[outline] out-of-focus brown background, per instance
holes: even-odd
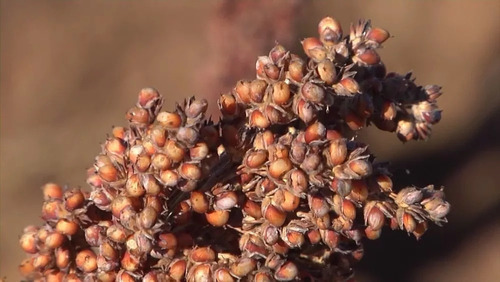
[[[438,101],[443,110],[443,118],[429,141],[401,144],[394,135],[369,128],[361,137],[371,145],[378,158],[392,161],[393,172],[400,185],[445,185],[452,208],[450,223],[443,228],[432,227],[426,236],[418,242],[402,232],[385,232],[380,240],[367,243],[365,257],[358,269],[359,281],[494,281],[500,277],[500,44],[500,1],[344,1],[256,1],[233,3],[218,1],[72,1],[25,1],[1,1],[1,66],[0,89],[1,93],[0,276],[7,276],[7,281],[20,281],[16,266],[24,256],[18,245],[18,237],[25,225],[38,223],[42,197],[39,187],[46,182],[85,186],[85,169],[91,165],[100,144],[113,125],[125,125],[124,113],[135,101],[138,90],[146,85],[156,87],[166,98],[165,108],[172,108],[174,102],[194,94],[215,99],[238,79],[254,77],[254,59],[271,48],[276,39],[292,50],[300,51],[299,39],[316,34],[316,24],[323,16],[330,15],[340,20],[346,32],[350,23],[362,18],[371,18],[374,25],[388,29],[394,36],[380,52],[389,70],[404,72],[412,70],[420,84],[440,83],[445,93]]]

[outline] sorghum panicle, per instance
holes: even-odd
[[[376,162],[367,145],[351,137],[355,131],[372,124],[385,131],[395,132],[402,141],[427,139],[442,115],[435,101],[441,94],[439,85],[417,86],[410,74],[388,73],[376,50],[391,36],[386,30],[371,26],[371,22],[362,20],[345,32],[337,20],[327,17],[319,22],[318,37],[305,38],[301,43],[306,57],[294,54],[278,44],[268,54],[257,58],[255,80],[239,80],[232,91],[221,95],[217,103],[223,116],[217,124],[205,118],[207,100],[190,98],[170,111],[161,111],[163,99],[154,88],[141,89],[136,105],[126,113],[128,127],[115,127],[103,145],[86,177],[90,190],[64,188],[53,183],[43,186],[44,203],[42,209],[43,227],[26,227],[20,239],[21,248],[29,255],[20,266],[21,273],[29,280],[42,281],[219,281],[286,281],[312,279],[344,280],[353,276],[353,267],[363,256],[363,238],[378,239],[384,226],[404,230],[419,239],[428,228],[428,222],[444,224],[450,205],[444,199],[443,191],[432,186],[395,189],[385,163]]]

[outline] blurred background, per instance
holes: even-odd
[[[403,144],[392,134],[369,128],[359,137],[370,144],[379,160],[389,160],[398,186],[413,184],[423,186],[429,184],[444,185],[452,208],[448,223],[444,228],[432,227],[419,242],[402,232],[384,232],[380,240],[366,243],[365,256],[357,271],[359,281],[498,281],[500,274],[500,42],[500,1],[184,1],[2,1],[0,25],[1,161],[0,194],[0,276],[6,276],[8,281],[20,281],[17,266],[24,256],[18,245],[18,237],[27,224],[40,224],[39,216],[42,200],[40,186],[49,181],[85,188],[85,171],[92,163],[112,125],[125,125],[124,112],[135,103],[137,92],[144,86],[156,87],[166,98],[165,109],[172,109],[175,101],[196,94],[214,101],[221,92],[229,90],[239,78],[254,78],[254,63],[258,55],[266,54],[276,41],[297,52],[301,52],[299,40],[308,36],[316,36],[316,24],[323,17],[329,15],[338,18],[347,32],[350,23],[362,18],[371,18],[373,24],[389,30],[394,37],[386,42],[380,53],[389,71],[414,72],[418,84],[441,84],[445,94],[438,100],[444,116],[429,141]]]

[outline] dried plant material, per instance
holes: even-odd
[[[327,17],[319,22],[319,36],[303,39],[302,46],[307,57],[303,58],[278,44],[265,56],[257,57],[255,80],[239,80],[232,91],[221,95],[218,104],[222,117],[217,124],[205,118],[208,102],[203,99],[189,98],[172,111],[161,111],[163,99],[155,89],[147,88],[140,91],[137,103],[126,114],[129,127],[114,127],[87,174],[90,191],[64,188],[52,183],[43,186],[42,227],[28,226],[20,238],[20,246],[29,256],[20,266],[21,273],[29,280],[76,281],[238,281],[345,280],[353,276],[353,267],[363,256],[363,238],[374,240],[380,237],[384,226],[403,230],[419,239],[428,228],[428,222],[444,224],[451,205],[445,201],[443,190],[432,186],[395,188],[385,165],[376,162],[367,145],[349,137],[353,132],[371,124],[387,131],[394,131],[402,141],[427,139],[442,115],[435,101],[441,94],[439,86],[417,86],[410,75],[388,74],[376,49],[390,37],[388,32],[365,21],[354,24],[346,36],[338,20]]]

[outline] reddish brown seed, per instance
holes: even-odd
[[[343,214],[347,219],[354,220],[356,217],[356,209],[353,203],[350,201],[346,199],[344,199],[342,205],[342,210]]]
[[[128,177],[125,187],[128,196],[135,197],[140,197],[145,194],[145,190],[142,184],[139,174],[132,174],[132,175]]]
[[[44,202],[42,208],[42,219],[48,221],[52,220],[56,220],[67,215],[68,213],[64,207],[62,201],[57,199],[52,199],[54,200],[49,200]]]
[[[58,232],[51,232],[47,237],[45,240],[45,246],[51,249],[54,249],[60,247],[64,242],[66,238],[67,237]]]
[[[43,186],[42,187],[43,194],[44,198],[44,200],[57,199],[62,199],[63,193],[62,187],[54,183],[48,183]]]
[[[299,98],[295,104],[294,111],[299,117],[299,118],[307,124],[316,118],[316,113],[314,107],[308,102],[301,98]]]
[[[269,164],[269,169],[268,167],[269,175],[272,177],[276,179],[280,179],[283,175],[292,169],[293,165],[289,159],[287,158],[282,158],[274,161]]]
[[[284,238],[282,237],[285,242],[291,248],[300,248],[303,244],[305,242],[305,238],[303,234],[303,233],[295,231],[287,231],[284,237],[286,238]]]
[[[404,213],[403,218],[403,225],[405,229],[408,233],[414,232],[417,226],[417,223],[413,216],[408,213]]]
[[[115,261],[117,261],[118,256],[118,252],[108,240],[106,240],[102,242],[103,243],[99,246],[99,250],[100,254],[108,260]],[[125,242],[126,242],[126,238],[122,241]]]
[[[376,43],[380,44],[386,41],[390,36],[389,32],[381,28],[375,27],[373,28],[372,28],[366,33],[365,38],[370,41],[376,42]]]
[[[302,80],[306,71],[306,66],[305,62],[301,59],[297,58],[292,60],[289,65],[288,72],[289,75],[291,79],[297,82],[303,81]]]
[[[137,103],[140,107],[147,108],[151,107],[154,103],[161,99],[159,93],[156,89],[152,88],[142,88],[138,95],[138,101]]]
[[[45,269],[51,263],[53,258],[52,258],[51,254],[47,253],[39,253],[35,254],[33,262],[33,267],[37,270],[41,271]]]
[[[358,130],[364,127],[366,123],[366,119],[361,117],[352,111],[350,111],[345,115],[344,120],[351,130]]]
[[[230,213],[226,210],[214,210],[216,211],[209,212],[205,214],[207,221],[212,225],[217,227],[224,226],[227,222],[229,218]]]
[[[290,281],[296,279],[298,274],[298,269],[296,265],[292,262],[291,261],[287,261],[275,271],[275,278],[279,281]]]
[[[189,257],[193,262],[198,263],[202,263],[211,262],[215,260],[216,256],[215,252],[209,247],[198,247],[194,249],[193,249],[189,255]]]
[[[259,56],[257,60],[255,65],[256,73],[257,77],[260,78],[264,79],[267,78],[266,69],[266,65],[273,65],[273,63],[271,59],[267,56]]]
[[[278,241],[274,244],[272,246],[274,252],[276,253],[284,256],[287,255],[288,252],[290,248],[287,243],[280,239],[278,239]]]
[[[308,144],[314,141],[320,140],[324,140],[326,135],[326,129],[324,125],[320,122],[315,122],[306,128],[304,137],[306,142]]]
[[[197,99],[191,98],[188,102],[185,111],[187,117],[192,119],[197,118],[206,111],[207,107],[208,107],[208,103],[206,99]]]
[[[307,232],[307,236],[311,244],[317,244],[321,241],[321,237],[320,232],[318,229],[314,229]]]
[[[261,271],[255,274],[253,282],[270,282],[274,281],[274,280],[270,273]]]
[[[260,231],[263,240],[266,244],[271,245],[275,244],[280,238],[279,235],[279,229],[275,226],[265,222],[261,227],[261,233]]]
[[[256,268],[257,264],[255,260],[251,258],[245,257],[241,257],[243,258],[240,258],[232,264],[231,263],[230,270],[232,275],[238,278],[241,278],[246,276],[247,275]]]
[[[117,274],[115,271],[101,272],[98,272],[96,278],[101,282],[105,282],[124,281],[122,280],[115,280],[117,276]],[[147,281],[152,281],[150,280],[149,280]]]
[[[380,57],[376,51],[372,49],[362,49],[360,52],[359,50],[356,56],[355,55],[355,59],[356,59],[364,64],[369,65],[374,65],[379,63],[380,61]]]
[[[88,249],[85,249],[78,252],[75,259],[76,266],[82,271],[86,273],[94,272],[97,268],[97,258],[95,254],[92,250]]]
[[[264,71],[267,77],[272,80],[276,80],[278,79],[280,75],[280,71],[278,67],[274,64],[273,63],[269,63],[269,64],[264,65]]]
[[[310,195],[308,200],[310,209],[316,217],[321,217],[323,216],[329,212],[330,208],[324,196],[318,193],[316,194]]]
[[[177,238],[174,233],[163,233],[158,236],[158,246],[163,249],[176,249],[177,245],[178,245]]]
[[[160,153],[158,153],[154,155],[152,159],[152,163],[153,167],[159,170],[163,170],[168,169],[170,168],[172,163],[170,159],[164,154]]]
[[[182,124],[182,119],[180,115],[176,113],[167,112],[163,111],[165,112],[161,112],[157,115],[156,119],[161,125],[166,127],[168,129],[175,129],[179,128]]]
[[[391,178],[388,175],[382,174],[378,175],[377,174],[376,181],[381,191],[386,192],[392,192],[393,183]]]
[[[307,82],[301,87],[301,91],[300,89],[302,95],[305,100],[314,103],[318,103],[322,102],[326,94],[324,88],[319,85],[315,84],[311,82]]]
[[[124,127],[116,126],[115,125],[112,129],[112,133],[113,137],[123,139],[125,138],[125,131],[126,131]]]
[[[168,158],[175,162],[180,162],[184,159],[185,153],[184,149],[173,140],[168,140],[165,146],[165,152]]]
[[[235,280],[231,275],[229,269],[225,268],[219,268],[215,271],[214,272],[214,278],[216,282],[228,282],[235,281]]]
[[[177,132],[177,133],[176,137],[178,141],[189,146],[191,146],[195,144],[199,138],[199,131],[191,127],[181,127]]]
[[[173,187],[177,185],[180,179],[180,176],[175,171],[171,170],[164,170],[160,172],[160,179],[163,184],[168,187]]]
[[[136,169],[140,172],[144,172],[147,171],[151,164],[151,159],[150,155],[146,154],[145,155],[141,155],[139,156],[134,164]]]
[[[148,111],[142,108],[135,106],[128,110],[126,114],[126,118],[129,122],[133,123],[142,124],[147,124],[149,121],[150,116],[149,115]]]
[[[98,168],[98,174],[104,181],[111,182],[118,180],[118,171],[112,164],[108,164]]]
[[[306,191],[308,187],[308,183],[307,176],[302,170],[298,169],[294,169],[290,174],[291,185],[292,191],[296,196],[299,196]]]
[[[413,231],[413,235],[415,236],[417,240],[421,238],[426,231],[428,227],[426,221],[421,221],[423,222],[417,223],[415,230]]]
[[[368,185],[367,185],[365,180],[352,180],[351,183],[351,193],[349,194],[349,198],[355,201],[360,202],[365,202],[368,196],[369,191],[368,190]]]
[[[61,282],[63,281],[64,273],[60,271],[53,269],[50,270],[44,273],[45,279],[46,282]]]
[[[270,122],[266,116],[259,110],[255,110],[251,113],[250,118],[250,122],[251,126],[257,127],[263,129],[264,129],[270,126]]]
[[[194,266],[193,266],[189,272],[188,277],[188,281],[201,281],[205,282],[206,281],[210,281],[212,275],[211,274],[211,270],[210,265],[206,264],[202,264]]]
[[[204,193],[197,191],[193,191],[191,192],[190,193],[190,200],[191,206],[193,210],[194,211],[198,213],[205,213],[208,211],[209,207],[209,203]]]
[[[267,88],[267,82],[263,80],[258,79],[251,81],[250,88],[250,98],[253,103],[260,103],[263,101],[266,88]]]
[[[70,263],[71,262],[70,258],[71,258],[70,254],[70,250],[66,248],[62,247],[55,249],[55,257],[56,265],[59,269],[63,269],[67,267]]]
[[[280,190],[278,191],[282,191],[283,199],[283,200],[280,205],[280,206],[284,211],[291,212],[298,208],[298,207],[300,203],[300,198],[289,192],[285,190]]]
[[[146,154],[144,146],[142,144],[138,144],[131,147],[128,154],[129,158],[132,163],[135,163],[140,155]]]
[[[148,229],[154,226],[156,222],[158,215],[158,213],[155,208],[148,206],[147,206],[140,212],[139,217],[139,221],[142,227]]]
[[[283,225],[286,219],[286,213],[278,208],[271,204],[269,204],[263,211],[264,217],[267,221],[273,225],[278,227]]]
[[[217,195],[215,199],[215,205],[217,209],[226,210],[228,210],[234,207],[238,204],[238,195],[233,191],[228,191]]]
[[[279,61],[286,55],[287,55],[287,51],[284,46],[280,45],[281,44],[276,44],[271,50],[269,53],[268,57],[272,60],[273,63],[278,64]]]
[[[395,107],[394,103],[393,103],[389,101],[384,101],[382,104],[381,112],[382,116],[383,119],[388,120],[392,120],[396,117],[397,111],[396,107]]]
[[[402,119],[398,122],[396,130],[398,138],[402,141],[404,142],[409,141],[416,137],[416,134],[415,123],[411,121]]]
[[[79,225],[75,221],[67,219],[61,219],[57,222],[55,230],[56,229],[59,232],[65,235],[74,235],[79,229]]]
[[[127,207],[132,207],[132,201],[129,197],[123,196],[119,196],[115,198],[114,198],[111,204],[111,210],[113,215],[117,218],[121,217],[120,216],[121,211],[125,209]]]
[[[330,249],[334,249],[338,244],[340,235],[336,232],[333,230],[320,230],[320,233],[323,243],[329,247]]]
[[[37,253],[36,238],[36,234],[38,234],[34,231],[30,232],[27,232],[22,235],[19,241],[19,243],[22,249],[27,253],[33,254]]]
[[[167,138],[165,129],[160,126],[156,126],[151,129],[149,136],[151,139],[157,146],[162,147],[164,146],[166,142],[166,138]]]
[[[190,149],[190,154],[191,160],[195,161],[199,161],[204,159],[208,156],[209,152],[209,148],[207,144],[204,142],[200,142]]]
[[[273,88],[272,97],[274,103],[278,105],[282,105],[287,104],[290,100],[291,94],[289,85],[283,81],[280,81],[273,84]]]
[[[354,94],[359,93],[360,89],[360,87],[356,80],[354,78],[350,77],[344,77],[346,78],[342,78],[339,83],[344,87],[344,89],[348,91],[349,93]]]
[[[320,62],[317,67],[317,71],[320,78],[320,79],[324,81],[326,85],[331,85],[333,84],[336,77],[336,70],[334,65],[332,61],[327,59]]]
[[[264,112],[266,117],[267,117],[271,124],[281,124],[285,123],[289,120],[283,112],[279,110],[276,106],[269,105],[265,107]]]
[[[322,61],[326,56],[326,51],[321,41],[317,38],[313,37],[308,37],[310,38],[306,38],[300,43],[302,43],[303,49],[307,56],[318,62]]]
[[[181,225],[186,223],[190,220],[192,212],[191,207],[188,202],[184,201],[180,202],[175,208],[174,212],[175,216],[175,223]]]
[[[372,172],[372,167],[371,163],[367,160],[364,160],[360,159],[358,160],[354,160],[349,162],[349,168],[354,172],[361,177],[365,177],[370,175]]]
[[[127,271],[136,271],[139,267],[139,260],[128,251],[126,251],[123,256],[120,262],[123,269],[124,269]]]
[[[122,139],[114,137],[107,140],[106,141],[104,145],[106,152],[113,154],[119,155],[123,155],[125,152],[127,148],[126,144],[125,143]]]
[[[102,234],[107,228],[104,227],[96,224],[90,226],[85,229],[85,239],[90,246],[95,247],[99,246],[101,243],[103,238],[103,234]]]
[[[258,150],[256,151],[249,151],[249,152],[245,158],[245,162],[244,160],[245,165],[249,167],[250,168],[258,168],[264,164],[267,160],[267,150]]]
[[[34,259],[32,256],[31,258],[27,258],[22,261],[18,268],[21,275],[25,277],[26,277],[34,273],[35,269],[34,265],[33,264]]]
[[[77,209],[83,207],[85,200],[85,199],[84,195],[80,189],[72,189],[74,190],[69,190],[64,193],[64,198],[65,206],[68,211],[72,211]]]
[[[123,243],[126,241],[128,233],[123,226],[122,226],[117,223],[116,223],[112,225],[106,230],[106,234],[108,238],[115,242],[119,243]]]
[[[157,149],[155,144],[153,144],[153,141],[148,139],[149,138],[145,138],[143,141],[142,146],[143,144],[145,154],[147,154],[149,158],[150,157],[156,153]]]
[[[384,225],[385,221],[385,216],[382,211],[378,208],[376,207],[372,207],[369,212],[366,219],[365,220],[366,224],[374,231],[380,230]]]
[[[235,91],[237,95],[241,102],[247,104],[251,102],[250,92],[251,88],[251,82],[249,81],[242,80],[238,81],[235,87]]]
[[[182,259],[177,259],[179,260],[175,260],[170,264],[169,269],[169,276],[177,281],[181,281],[184,276],[186,271],[187,263],[186,261]]]
[[[179,169],[180,175],[184,178],[190,180],[198,180],[201,178],[202,174],[201,170],[196,164],[192,163],[182,163]]]
[[[130,274],[127,272],[123,270],[122,270],[117,274],[116,278],[116,282],[134,282],[136,281],[134,277]]]
[[[262,217],[261,207],[260,204],[259,204],[248,199],[247,199],[244,204],[243,207],[244,212],[256,219],[258,219]]]
[[[339,139],[331,141],[329,148],[329,154],[332,167],[343,163],[347,158],[347,147],[345,139]]]
[[[329,129],[327,130],[326,139],[332,141],[337,140],[342,138],[342,136],[340,132],[336,130]]]
[[[379,238],[381,234],[382,230],[383,229],[374,230],[369,226],[365,228],[365,234],[367,238],[371,240],[375,240]]]
[[[97,174],[93,173],[87,176],[86,183],[93,187],[98,187],[102,186],[103,182],[102,180]]]
[[[325,17],[319,22],[318,27],[318,33],[322,42],[328,45],[332,45],[339,42],[341,40],[342,36],[342,28],[340,22],[330,17]]]

